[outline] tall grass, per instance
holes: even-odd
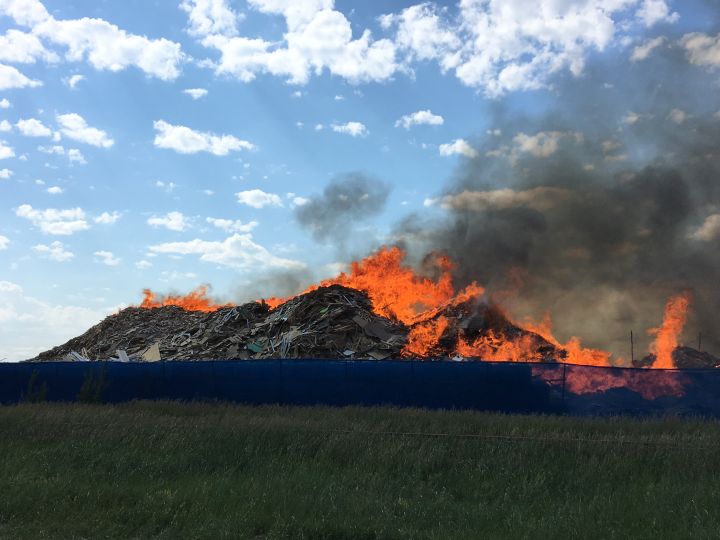
[[[712,538],[720,532],[720,423],[710,421],[670,419],[638,420],[623,418],[592,419],[393,409],[248,407],[219,404],[184,404],[164,402],[141,402],[121,405],[31,404],[0,408],[0,538],[569,538]]]

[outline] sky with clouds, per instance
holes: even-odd
[[[503,135],[509,141],[495,150],[506,159],[552,156],[562,144],[583,139],[580,131],[504,132],[492,121],[498,108],[535,119],[562,105],[570,80],[593,85],[622,103],[617,84],[664,50],[676,51],[716,93],[720,57],[720,35],[712,2],[665,0],[540,0],[531,10],[523,0],[462,0],[455,2],[292,0],[180,0],[170,1],[0,0],[0,359],[23,359],[76,335],[119,307],[139,301],[143,288],[184,291],[209,282],[217,296],[231,299],[272,273],[299,272],[323,278],[380,241],[392,241],[392,226],[403,213],[443,212],[442,188],[464,162],[477,158],[484,141]],[[332,229],[353,241],[340,250],[332,232],[318,234],[316,205],[334,193],[331,182],[358,173],[369,188],[347,212],[332,216]],[[616,124],[633,125],[649,112],[619,105]],[[666,121],[681,124],[694,113],[681,105],[662,113]],[[720,214],[694,233],[720,236]],[[624,154],[608,140],[607,154],[621,160]],[[594,62],[614,65],[613,70],[592,71]],[[508,196],[499,186],[494,200]]]

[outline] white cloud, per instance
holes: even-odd
[[[231,135],[217,135],[205,132],[196,131],[184,126],[170,124],[162,120],[158,120],[153,123],[154,128],[157,132],[154,141],[156,147],[174,150],[179,153],[186,154],[192,154],[200,152],[208,152],[218,156],[226,156],[230,151],[249,150],[256,148],[253,144],[247,141],[239,139]]]
[[[0,90],[12,89],[14,88],[37,87],[43,85],[40,81],[31,79],[27,77],[14,67],[3,64],[0,64]]]
[[[120,218],[122,214],[116,211],[110,213],[106,211],[101,214],[93,219],[94,222],[98,224],[104,224],[108,225],[116,223]]]
[[[684,111],[680,109],[672,109],[668,115],[668,119],[677,124],[681,124],[688,118],[688,114]]]
[[[653,39],[648,40],[637,46],[633,50],[630,57],[631,61],[639,61],[644,60],[649,57],[654,50],[662,45],[666,42],[666,38],[661,36]]]
[[[46,49],[38,37],[30,33],[26,33],[15,29],[10,29],[4,35],[0,35],[0,61],[15,63],[34,63],[38,60],[44,60],[50,62],[57,61],[57,55]]]
[[[254,189],[238,192],[236,195],[239,203],[258,209],[268,206],[274,206],[278,207],[282,206],[282,201],[279,195],[271,193],[267,193],[259,189]]]
[[[86,164],[87,162],[79,149],[73,149],[68,150],[67,154],[68,158],[71,163]]]
[[[353,137],[366,137],[369,133],[365,125],[360,122],[351,121],[344,124],[332,124],[331,126],[332,130],[336,132],[350,135]]]
[[[38,0],[5,0],[0,5],[0,13],[8,16],[14,19],[17,24],[24,26],[33,26],[49,19],[50,15],[42,3]]]
[[[8,132],[12,130],[12,125],[7,120],[3,119],[0,123],[0,132]]]
[[[173,182],[156,181],[155,185],[156,187],[164,189],[167,193],[169,193],[173,192],[176,187],[178,187],[178,185]]]
[[[33,246],[32,249],[41,256],[58,262],[65,262],[73,259],[75,255],[71,252],[65,249],[64,243],[57,241],[53,241],[50,245],[40,244]]]
[[[229,233],[231,232],[236,233],[246,233],[250,232],[260,224],[256,221],[252,221],[245,223],[239,220],[232,220],[209,217],[205,219],[208,223]]]
[[[190,96],[194,100],[200,99],[208,94],[207,90],[203,88],[189,88],[184,90],[183,89],[183,93]]]
[[[45,233],[53,235],[71,235],[76,232],[89,229],[86,219],[85,213],[81,208],[65,209],[60,210],[51,208],[44,210],[34,209],[30,204],[24,204],[16,209],[16,216],[30,220],[33,225],[39,228]]]
[[[308,198],[303,197],[299,196],[296,196],[292,197],[292,205],[295,206],[303,206],[309,203],[311,200]]]
[[[6,180],[10,178],[13,174],[13,171],[10,170],[6,168],[2,168],[4,169],[0,169],[0,180]]]
[[[648,26],[664,21],[673,22],[678,15],[670,12],[665,0],[593,0],[571,1],[543,0],[533,3],[531,10],[524,0],[461,0],[458,13],[451,13],[452,8],[439,8],[428,2],[406,8],[398,14],[381,16],[380,23],[387,30],[395,29],[395,40],[404,70],[412,71],[412,61],[436,60],[443,72],[452,70],[462,83],[480,89],[493,98],[517,90],[530,90],[545,87],[553,74],[567,69],[576,77],[583,72],[586,56],[593,51],[602,51],[630,36],[638,23]]]
[[[154,227],[163,227],[173,231],[183,231],[189,228],[189,224],[185,216],[180,212],[176,211],[172,211],[161,217],[154,216],[146,220],[148,224]]]
[[[675,23],[679,18],[679,14],[671,11],[665,0],[644,0],[637,12],[638,18],[648,27],[652,26],[660,22]]]
[[[407,130],[414,125],[441,125],[445,122],[442,116],[433,114],[429,109],[427,110],[422,110],[403,116],[395,122],[395,127],[403,127]]]
[[[58,305],[39,300],[26,294],[20,285],[6,281],[0,281],[0,332],[2,336],[0,340],[0,357],[12,361],[24,360],[80,334],[122,306],[113,306],[98,310],[75,306]]]
[[[151,39],[144,36],[129,33],[102,19],[85,17],[78,19],[59,20],[49,15],[46,11],[42,14],[29,19],[21,14],[8,13],[8,6],[0,6],[0,10],[4,10],[20,24],[30,26],[34,35],[66,48],[65,59],[74,62],[86,60],[97,70],[121,71],[131,66],[137,67],[147,74],[165,80],[174,80],[180,73],[179,66],[184,57],[179,44],[163,38]],[[27,2],[12,2],[12,4],[34,4],[42,7],[42,3],[31,1]]]
[[[85,80],[85,79],[84,75],[76,74],[69,77],[63,79],[63,81],[69,88],[74,89],[77,85],[77,84],[83,80]]]
[[[711,242],[720,239],[720,214],[716,213],[708,216],[700,227],[689,235],[692,238],[700,241]]]
[[[146,260],[140,260],[135,263],[136,268],[141,269],[146,269],[152,267],[153,265],[152,263]]]
[[[54,195],[61,194],[63,193],[63,189],[61,187],[57,186],[52,186],[48,188],[47,187],[46,192],[49,194]]]
[[[315,125],[314,128],[315,131],[321,131],[324,129],[324,125],[321,123],[319,123]]]
[[[228,37],[237,35],[237,24],[243,17],[234,12],[226,0],[182,0],[180,8],[188,14],[189,23],[188,28],[188,34],[195,36],[218,35],[228,36]]]
[[[536,157],[547,157],[553,154],[558,150],[560,140],[566,133],[555,131],[548,132],[539,132],[534,135],[528,135],[522,132],[516,135],[513,140],[520,152],[529,153]]]
[[[11,105],[8,99],[6,98],[2,98],[4,99],[0,100],[0,109],[6,109],[10,108]]]
[[[463,139],[457,139],[450,143],[442,144],[439,147],[439,152],[441,156],[450,156],[455,154],[464,155],[469,158],[473,158],[477,157],[478,153],[468,142]]]
[[[172,242],[150,246],[150,252],[161,254],[198,255],[201,261],[219,264],[239,269],[258,270],[270,267],[292,269],[305,269],[305,264],[298,261],[276,257],[252,240],[252,234],[234,234],[222,241],[207,241],[196,239],[185,242]]]
[[[109,266],[118,266],[122,259],[115,257],[113,253],[109,251],[100,250],[94,252],[94,256],[97,257],[95,261],[103,264]]]
[[[425,60],[441,59],[455,53],[461,44],[460,37],[455,34],[459,31],[442,20],[435,6],[430,3],[423,3],[406,8],[399,15],[387,15],[379,17],[381,25],[387,30],[396,23],[397,29],[395,39],[396,45],[409,52],[412,59]]]
[[[398,68],[395,58],[395,46],[390,39],[373,40],[370,30],[365,30],[355,40],[350,22],[341,12],[334,10],[334,0],[249,0],[250,7],[268,15],[280,15],[285,18],[286,29],[281,42],[241,36],[231,37],[210,30],[203,33],[201,42],[204,46],[217,49],[222,54],[216,66],[216,73],[232,75],[245,82],[253,80],[258,73],[265,73],[285,77],[293,84],[306,84],[312,74],[320,75],[325,70],[352,83],[388,80]]]
[[[633,125],[637,123],[642,117],[643,116],[639,114],[632,111],[631,111],[627,113],[627,115],[623,118],[623,122],[629,125]]]
[[[0,250],[6,250],[10,244],[10,240],[6,236],[0,235]]]
[[[61,127],[60,131],[66,136],[71,139],[91,145],[106,148],[111,147],[114,143],[113,139],[109,137],[105,131],[89,126],[83,117],[75,113],[57,115],[57,120]]]
[[[32,137],[48,137],[52,136],[52,130],[46,126],[39,120],[34,118],[28,119],[21,119],[15,124],[22,135]]]
[[[49,154],[60,155],[65,155],[65,148],[61,145],[55,145],[51,146],[38,146],[38,151]]]
[[[696,65],[713,67],[720,66],[720,33],[715,36],[711,36],[697,32],[684,35],[680,41],[681,46],[685,49],[688,59],[691,63]]]
[[[6,159],[11,158],[15,156],[15,153],[12,147],[6,146],[6,145],[5,141],[0,141],[0,160],[2,159]]]

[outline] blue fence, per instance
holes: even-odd
[[[92,379],[96,390],[98,381],[104,380],[100,399],[106,402],[122,402],[136,399],[219,400],[253,404],[334,405],[384,405],[408,407],[471,409],[523,412],[586,414],[663,414],[695,414],[720,417],[720,370],[692,370],[688,371],[606,368],[571,365],[477,362],[420,361],[259,360],[255,361],[226,361],[127,363],[106,362],[77,363],[69,362],[0,364],[0,403],[17,403],[42,393],[47,401],[78,401],[82,387]]]

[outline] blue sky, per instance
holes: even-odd
[[[347,262],[335,245],[319,242],[296,221],[296,208],[315,198],[335,176],[359,170],[393,187],[381,213],[357,225],[354,252],[370,249],[377,238],[391,240],[392,226],[403,214],[443,212],[432,202],[462,162],[473,158],[495,133],[494,112],[499,108],[535,119],[562,105],[568,80],[613,91],[633,71],[664,49],[675,49],[710,82],[720,61],[716,14],[706,3],[657,0],[542,0],[531,14],[522,0],[468,0],[430,3],[311,0],[54,1],[0,0],[0,359],[22,359],[76,335],[119,307],[139,301],[142,288],[183,291],[211,282],[215,294],[225,298],[272,271],[306,269],[323,278]],[[552,153],[554,134],[506,133],[519,152]],[[588,64],[596,61],[614,64],[618,69],[604,79],[588,80]],[[616,123],[637,112],[637,103],[618,98]]]

